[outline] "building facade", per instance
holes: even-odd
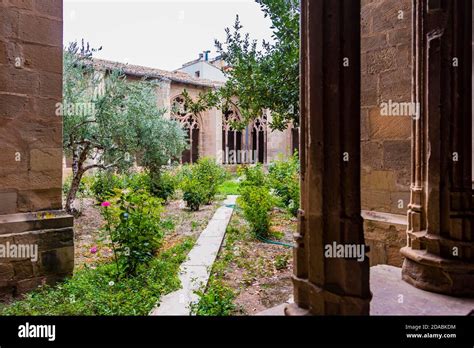
[[[267,164],[281,156],[286,157],[294,152],[298,145],[295,130],[290,127],[285,131],[272,130],[269,125],[272,116],[270,110],[262,110],[262,115],[243,129],[234,129],[235,122],[241,121],[240,111],[235,107],[230,110],[222,110],[215,108],[204,111],[197,115],[187,111],[183,94],[185,90],[192,99],[198,98],[199,94],[211,90],[219,89],[224,83],[225,79],[214,80],[204,77],[212,77],[217,75],[216,70],[224,77],[218,61],[215,66],[201,56],[199,60],[185,64],[185,68],[170,72],[163,70],[97,59],[93,60],[97,71],[121,70],[131,81],[143,79],[157,82],[156,94],[158,107],[164,110],[165,117],[178,121],[187,133],[189,148],[183,152],[180,161],[184,163],[193,163],[202,157],[214,157],[218,163],[229,165],[248,163],[258,163]],[[185,71],[200,71],[200,74],[191,74]],[[206,71],[203,66],[207,67],[212,73]]]

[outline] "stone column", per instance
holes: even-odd
[[[420,105],[420,117],[412,122],[412,170],[411,201],[408,214],[408,245],[400,251],[405,257],[402,273],[403,279],[418,288],[451,295],[474,296],[474,247],[471,151],[472,131],[471,68],[472,55],[471,48],[472,1],[450,1],[414,0],[414,87],[413,100]]]
[[[62,212],[62,118],[56,115],[56,106],[62,99],[62,0],[48,1],[0,1],[0,285],[0,300],[15,296],[44,283],[51,283],[73,272],[74,259],[72,217]]]
[[[298,230],[294,252],[294,293],[295,303],[287,307],[285,312],[289,315],[311,314],[318,315],[368,315],[371,296],[369,285],[369,264],[365,249],[360,202],[360,0],[302,0],[301,53],[301,175],[302,191]],[[363,252],[360,261],[348,254],[330,255],[326,253],[335,245],[345,249],[358,248]]]

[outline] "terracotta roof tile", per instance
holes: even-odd
[[[184,72],[178,71],[172,71],[174,72],[153,68],[129,64],[94,58],[93,63],[94,67],[99,70],[122,70],[126,75],[138,77],[145,77],[153,79],[169,80],[180,83],[214,88],[222,86],[222,82],[198,78],[192,76]]]

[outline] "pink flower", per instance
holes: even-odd
[[[91,253],[93,254],[97,253],[98,249],[97,246],[93,246],[90,250]]]
[[[101,206],[104,207],[109,207],[110,206],[110,202],[106,201],[105,201],[101,203]]]

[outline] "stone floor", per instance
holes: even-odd
[[[474,299],[459,298],[433,293],[418,289],[401,280],[401,268],[385,265],[378,265],[370,268],[370,276],[371,290],[373,294],[373,298],[371,302],[371,315],[467,315],[474,310]],[[281,305],[268,309],[257,314],[258,315],[272,315],[270,316],[284,315],[284,308],[286,304]]]
[[[181,265],[179,277],[182,285],[182,288],[163,297],[158,307],[152,310],[150,315],[190,315],[190,304],[197,301],[200,298],[194,292],[206,286],[209,278],[212,266],[216,258],[221,245],[225,236],[226,229],[232,215],[237,196],[229,195],[221,207],[217,209],[207,226],[200,235],[195,245],[188,255],[188,259]]]

